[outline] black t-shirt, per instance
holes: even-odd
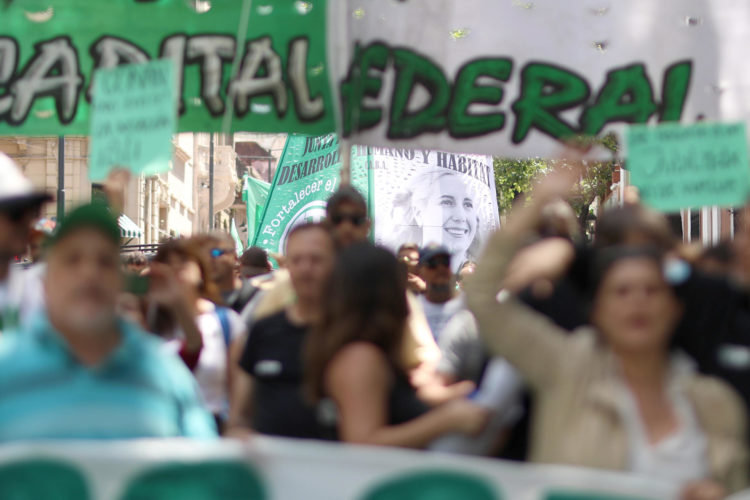
[[[300,438],[319,438],[315,409],[304,400],[302,387],[303,377],[303,366],[302,357],[304,341],[309,329],[291,323],[287,317],[286,310],[259,321],[252,327],[239,365],[254,378],[254,392],[252,424],[253,429],[264,434]]]
[[[393,384],[390,390],[388,402],[388,425],[397,425],[405,423],[417,418],[431,409],[417,397],[416,391],[405,374],[398,368],[392,365]],[[326,440],[339,440],[338,428],[339,424],[338,412],[331,398],[324,398],[319,404],[318,416],[320,435]]]

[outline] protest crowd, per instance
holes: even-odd
[[[750,77],[744,48],[750,43],[750,7],[739,0],[696,2],[626,0],[556,2],[465,0],[279,0],[269,2],[202,0],[0,1],[0,500],[273,499],[356,500],[656,500],[750,500],[750,134]]]
[[[538,180],[528,200],[516,204],[503,228],[492,236],[478,262],[465,263],[456,275],[451,269],[451,253],[444,245],[404,243],[397,254],[369,242],[370,222],[365,201],[357,189],[343,185],[328,200],[324,223],[302,223],[291,230],[275,271],[263,249],[251,248],[238,257],[231,236],[217,232],[164,241],[153,256],[121,253],[115,188],[108,201],[72,209],[45,238],[30,267],[22,268],[16,260],[27,253],[36,214],[49,197],[31,186],[11,159],[1,157],[0,226],[2,336],[0,340],[0,440],[5,441],[50,439],[217,438],[252,440],[255,434],[429,450],[524,461],[627,471],[677,482],[685,499],[718,499],[747,487],[749,471],[746,403],[750,400],[750,304],[746,287],[750,280],[750,226],[742,225],[724,260],[689,257],[663,217],[633,200],[600,215],[592,244],[585,243],[573,225],[548,224],[546,206],[564,202],[584,166],[575,158]]]

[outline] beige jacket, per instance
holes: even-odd
[[[476,316],[481,334],[492,353],[507,358],[525,378],[535,396],[530,457],[535,462],[564,464],[627,471],[629,446],[627,433],[619,409],[623,388],[614,356],[602,343],[592,329],[582,329],[570,335],[543,316],[514,299],[497,300],[500,285],[517,245],[499,232],[490,241],[476,273],[467,284],[467,303]],[[747,486],[748,465],[745,432],[746,417],[743,405],[736,394],[720,380],[673,369],[673,382],[680,386],[691,403],[708,442],[708,464],[711,476],[732,492]]]

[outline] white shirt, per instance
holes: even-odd
[[[686,396],[672,377],[668,385],[667,391],[678,421],[678,427],[674,432],[655,443],[650,443],[639,412],[636,400],[631,391],[625,388],[621,411],[628,435],[630,454],[630,470],[635,473],[674,482],[680,484],[693,480],[699,480],[708,477],[707,453],[707,439],[697,420],[694,410]]]
[[[228,397],[228,354],[221,323],[214,307],[210,311],[204,312],[196,317],[196,324],[201,333],[203,346],[196,366],[193,373],[198,384],[207,408],[214,414],[226,414],[229,408]],[[246,328],[239,315],[233,310],[226,308],[227,317],[230,328],[230,344],[237,339],[245,336]],[[180,331],[175,337],[182,339],[185,335]],[[170,343],[174,351],[180,344]]]
[[[433,337],[438,340],[441,332],[452,317],[465,308],[464,302],[462,296],[458,296],[444,303],[435,303],[428,301],[424,295],[420,295],[419,300],[424,312],[428,324],[432,332]]]
[[[23,269],[20,265],[11,264],[6,280],[0,281],[0,321],[0,331],[13,329],[26,323],[35,314],[44,309],[43,277],[47,265],[39,263],[34,265],[27,269]]]

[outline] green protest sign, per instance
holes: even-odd
[[[269,195],[271,185],[261,180],[253,178],[246,174],[244,178],[243,187],[242,198],[246,205],[246,214],[248,241],[248,246],[251,246],[260,223],[265,205]]]
[[[665,124],[654,127],[644,126],[634,126],[629,128],[626,134],[627,148],[627,166],[632,184],[639,188],[643,202],[661,211],[676,211],[683,208],[713,205],[734,206],[746,203],[750,194],[750,168],[745,127],[744,123],[732,124],[704,124],[685,126],[674,124]]]
[[[271,252],[284,253],[287,235],[294,226],[308,222],[321,222],[325,217],[326,200],[340,187],[341,161],[338,138],[334,133],[323,136],[290,135],[281,156],[261,222],[256,233],[254,244]],[[352,185],[356,188],[367,198],[368,188],[368,148],[352,147],[351,172]]]
[[[174,61],[178,83],[179,131],[224,131],[225,122],[231,130],[282,132],[328,133],[335,128],[326,62],[327,1],[276,0],[267,2],[160,0],[156,1],[118,0],[95,2],[88,0],[18,0],[0,5],[0,134],[88,134],[92,91],[92,76],[95,70],[162,58]]]
[[[174,74],[174,63],[170,60],[158,60],[143,64],[128,65],[96,72],[91,118],[91,156],[89,166],[89,177],[93,180],[104,180],[113,166],[122,166],[137,174],[151,175],[169,170],[172,153],[172,139],[176,126],[176,90]]]

